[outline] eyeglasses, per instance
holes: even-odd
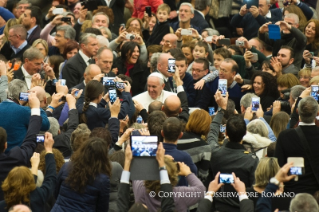
[[[196,72],[199,73],[203,71],[204,71],[206,70],[193,69],[192,67],[192,72]]]

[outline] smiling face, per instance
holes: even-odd
[[[149,30],[152,31],[153,31],[153,29],[156,23],[156,19],[153,15],[150,19],[149,24]]]
[[[136,64],[139,58],[140,52],[139,53],[139,49],[136,45],[134,49],[134,50],[131,54],[131,56],[128,55],[130,55],[130,51],[127,56],[128,60],[127,62],[130,64]]]
[[[264,84],[262,78],[263,77],[258,76],[256,77],[255,78],[253,82],[253,87],[256,95],[258,96],[262,95],[262,94],[264,90]]]
[[[57,31],[55,36],[56,46],[56,47],[61,48],[59,47],[64,47],[69,40],[70,39],[66,39],[64,36],[64,31]]]
[[[204,67],[204,63],[200,63],[194,62],[192,66],[192,76],[194,81],[197,81],[204,77],[208,72],[208,69],[205,70]]]
[[[161,94],[163,89],[164,89],[165,84],[161,85],[160,82],[159,78],[154,76],[150,76],[147,81],[147,87],[148,93],[153,100],[154,100]]]
[[[314,39],[316,35],[316,27],[314,22],[310,22],[305,28],[305,35],[307,38],[308,39]]]
[[[139,31],[141,28],[140,24],[138,20],[135,20],[131,21],[131,22],[129,26],[129,27],[133,28],[137,28]]]

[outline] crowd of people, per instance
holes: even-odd
[[[319,23],[315,0],[261,0],[257,1],[177,0],[52,0],[47,10],[27,0],[0,0],[0,211],[23,212],[106,211],[115,212],[172,211],[268,212],[272,211],[319,212],[319,157],[316,151],[319,138],[318,104],[319,98]]]

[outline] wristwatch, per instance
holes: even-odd
[[[163,167],[159,167],[159,171],[164,170],[166,170],[166,166],[164,165]]]
[[[215,192],[211,191],[207,191],[205,195],[205,196],[209,196],[214,197]]]
[[[270,180],[270,183],[274,184],[278,186],[280,182],[274,177],[273,176]]]

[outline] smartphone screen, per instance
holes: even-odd
[[[116,90],[109,90],[109,96],[111,104],[112,104],[116,101],[117,95]]]
[[[132,134],[131,139],[131,147],[132,153],[134,157],[152,157],[156,156],[157,149],[158,147],[157,143],[158,141],[158,137],[156,136],[133,136]]]
[[[103,77],[103,82],[102,82],[104,86],[115,87],[115,83],[114,79],[116,78],[113,77]]]
[[[260,98],[258,97],[253,97],[252,100],[252,111],[256,112],[259,108],[260,102]]]
[[[173,58],[169,58],[168,61],[168,72],[171,73],[175,73],[175,59]]]
[[[143,120],[141,116],[139,115],[136,120],[136,123],[141,124],[143,123]]]
[[[28,100],[29,93],[23,92],[22,91],[19,95],[19,100],[21,101],[23,101],[27,102]]]
[[[36,140],[37,138],[36,142],[37,140],[37,143],[44,143],[45,138],[44,134],[37,134]]]
[[[221,124],[220,127],[220,131],[221,133],[225,133],[226,127],[226,126]]]
[[[79,90],[77,90],[76,92],[75,90],[74,96],[77,97],[78,97]]]
[[[119,89],[124,89],[125,88],[124,83],[125,82],[116,82],[116,88]]]
[[[291,167],[289,171],[289,174],[292,175],[303,175],[303,171],[302,167]]]
[[[234,183],[233,175],[231,174],[220,173],[219,180],[220,178],[219,183],[229,184]]]
[[[65,79],[61,79],[59,80],[60,84],[60,85],[65,86],[66,84],[66,80]]]
[[[218,41],[219,45],[223,45],[227,46],[231,45],[230,39],[228,38],[223,38],[225,39],[221,39]]]
[[[319,100],[318,95],[319,97],[319,93],[318,89],[319,91],[319,86],[317,85],[311,85],[311,96],[318,101]]]
[[[218,86],[218,88],[221,92],[222,96],[226,96],[227,90],[227,79],[219,79]]]
[[[212,116],[215,112],[215,108],[214,107],[210,107],[208,108],[209,110],[209,115]]]

